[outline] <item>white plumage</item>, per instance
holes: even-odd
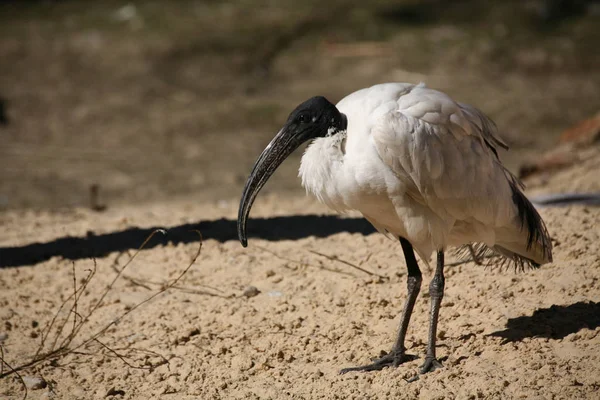
[[[247,245],[246,222],[254,199],[276,168],[303,142],[311,141],[302,159],[299,173],[304,187],[321,201],[336,211],[359,210],[379,231],[400,240],[407,266],[407,299],[401,315],[397,338],[390,352],[370,364],[343,369],[343,373],[351,371],[371,371],[401,364],[413,358],[406,354],[404,343],[411,315],[421,286],[422,276],[414,251],[427,263],[432,253],[437,252],[436,270],[429,286],[431,302],[427,355],[420,371],[424,373],[442,367],[436,356],[436,335],[439,311],[444,292],[444,253],[449,246],[472,245],[480,252],[492,251],[519,266],[530,265],[535,267],[552,260],[550,237],[540,216],[521,190],[520,183],[500,162],[496,147],[508,148],[496,135],[494,123],[474,107],[456,102],[443,93],[426,87],[422,84],[388,83],[357,91],[344,98],[335,106],[323,97],[314,97],[299,105],[290,115],[285,125],[258,158],[245,186],[238,215],[238,234],[243,246]]]
[[[321,201],[336,211],[358,210],[380,231],[396,237],[405,237],[426,263],[434,251],[480,241],[491,248],[497,246],[541,264],[550,260],[541,242],[527,250],[528,231],[522,228],[518,209],[511,196],[515,178],[503,167],[493,149],[497,145],[506,146],[495,134],[495,125],[477,109],[454,101],[444,93],[428,88],[423,84],[387,83],[356,91],[343,99],[335,107],[348,118],[347,132],[315,139],[303,155],[299,173],[304,187]]]

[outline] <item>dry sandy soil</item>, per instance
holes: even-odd
[[[424,81],[482,109],[494,118],[513,151],[501,155],[513,170],[553,146],[562,130],[599,112],[600,62],[596,54],[597,14],[534,33],[520,25],[530,22],[529,10],[477,6],[471,18],[460,9],[402,9],[397,1],[364,2],[329,15],[313,14],[292,2],[249,1],[236,3],[204,1],[161,2],[136,0],[128,10],[121,2],[44,2],[26,9],[9,2],[0,4],[0,100],[5,100],[8,125],[0,127],[0,354],[6,362],[0,369],[0,400],[24,397],[22,381],[8,370],[44,357],[18,373],[29,387],[28,398],[87,399],[333,398],[432,399],[600,399],[600,207],[578,205],[540,210],[554,239],[554,262],[537,270],[517,272],[467,263],[449,266],[438,334],[438,353],[445,367],[414,380],[425,351],[429,303],[426,283],[416,305],[407,340],[408,352],[418,357],[394,370],[338,375],[340,368],[363,364],[391,347],[406,292],[406,268],[399,244],[376,233],[358,214],[339,218],[303,194],[296,176],[300,151],[284,164],[257,200],[249,222],[249,247],[245,250],[236,240],[235,222],[240,189],[252,163],[294,105],[317,93],[336,100],[351,90],[383,81]],[[577,151],[576,165],[530,177],[528,195],[600,190],[600,150],[597,142]],[[89,186],[98,183],[103,211],[89,209]],[[196,229],[204,238],[200,256],[180,280],[173,283],[197,252],[199,240]],[[154,236],[128,265],[138,248],[158,226],[167,230]]]
[[[406,271],[399,244],[373,232],[363,220],[350,216],[339,220],[310,199],[271,194],[258,199],[249,225],[251,238],[246,250],[235,239],[236,200],[211,205],[185,201],[110,208],[101,214],[81,208],[63,212],[19,211],[2,214],[2,263],[7,267],[0,270],[0,296],[4,357],[13,367],[28,361],[34,354],[46,325],[56,314],[61,321],[69,314],[58,307],[73,291],[73,266],[80,288],[96,256],[97,272],[78,301],[78,313],[83,315],[96,303],[134,250],[156,226],[168,227],[167,234],[152,239],[120,277],[73,341],[73,348],[117,318],[117,322],[95,341],[62,357],[52,357],[21,373],[27,377],[42,377],[49,386],[29,393],[30,398],[136,398],[451,398],[599,399],[600,376],[600,208],[576,206],[540,210],[553,236],[555,262],[536,270],[519,273],[469,264],[447,267],[447,290],[442,304],[438,351],[445,367],[413,381],[425,350],[428,303],[427,290],[420,295],[409,332],[407,347],[418,359],[382,372],[338,374],[340,368],[366,362],[391,346],[405,293]],[[194,228],[204,233],[202,252],[193,266],[175,287],[119,318],[184,270],[199,246]],[[600,187],[590,164],[576,170],[563,171],[545,185],[555,192],[565,179],[561,175],[576,175],[597,191]],[[11,399],[22,396],[21,384],[14,374],[1,380],[0,396]],[[599,151],[590,161],[598,171]],[[248,286],[255,286],[260,293],[248,293]],[[333,261],[316,253],[339,258]]]

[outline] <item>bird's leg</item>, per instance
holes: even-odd
[[[416,299],[420,290],[422,279],[422,275],[415,257],[412,246],[406,239],[400,238],[408,269],[407,289],[408,293],[406,302],[401,315],[400,324],[396,341],[390,352],[386,355],[378,359],[375,359],[373,363],[362,366],[342,369],[340,372],[342,374],[353,371],[372,371],[379,370],[389,366],[397,367],[404,362],[412,360],[417,357],[405,354],[405,347],[404,345],[406,333],[413,310]]]
[[[439,311],[444,292],[445,280],[443,272],[444,264],[444,252],[440,250],[437,254],[437,267],[433,278],[430,284],[429,291],[431,299],[429,334],[426,357],[424,362],[420,369],[421,374],[436,370],[437,369],[442,367],[442,364],[436,359],[436,339]]]
[[[404,343],[407,330],[417,297],[420,290],[422,279],[422,275],[416,260],[412,246],[406,239],[401,238],[400,241],[404,252],[408,270],[407,285],[407,299],[402,312],[401,317],[400,324],[396,341],[390,353],[395,354],[403,358],[406,350]],[[400,365],[400,361],[398,363],[393,366]]]

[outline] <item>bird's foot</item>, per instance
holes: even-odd
[[[401,364],[405,362],[413,360],[417,358],[416,356],[407,354],[403,351],[398,351],[392,350],[391,352],[377,359],[372,359],[373,363],[362,366],[355,367],[345,368],[340,371],[340,374],[344,374],[349,372],[358,371],[360,372],[377,371],[381,370],[386,367],[397,367]]]
[[[443,366],[440,361],[438,361],[435,357],[431,357],[427,356],[424,363],[421,366],[419,371],[421,375],[422,374],[423,374],[434,371],[438,369],[443,368]]]

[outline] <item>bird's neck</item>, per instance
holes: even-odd
[[[336,177],[340,170],[343,164],[345,152],[346,132],[342,131],[330,136],[318,138],[312,141],[307,148],[302,158],[299,173],[304,188],[315,196],[320,201],[329,205],[333,202],[336,195],[335,190]]]

